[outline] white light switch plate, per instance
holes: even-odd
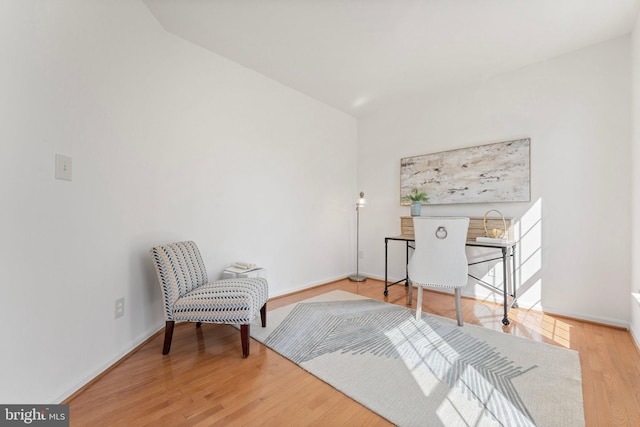
[[[56,154],[56,161],[55,178],[59,179],[72,181],[72,161],[71,157],[65,156],[60,154]]]

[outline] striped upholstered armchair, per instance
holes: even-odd
[[[245,358],[249,355],[250,322],[260,313],[263,328],[266,326],[266,304],[268,297],[268,284],[264,278],[250,278],[228,279],[210,282],[198,248],[194,242],[186,241],[155,247],[150,251],[162,290],[164,302],[164,314],[166,322],[163,355],[169,354],[175,322],[196,322],[196,326],[200,327],[202,323],[240,324],[242,351]]]

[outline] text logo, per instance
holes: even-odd
[[[60,405],[0,405],[0,426],[20,426],[31,425],[36,426],[69,427],[69,405]]]

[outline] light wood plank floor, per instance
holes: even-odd
[[[248,359],[242,359],[239,331],[228,325],[205,325],[197,330],[193,324],[176,325],[171,352],[167,357],[161,354],[163,335],[158,334],[97,380],[69,399],[71,426],[141,426],[145,425],[162,426],[260,425],[265,426],[300,425],[335,426],[387,426],[388,422],[256,341],[251,340],[251,353]],[[502,327],[501,306],[463,298],[463,315],[466,322],[534,340],[573,349],[579,352],[582,366],[585,415],[588,426],[640,426],[640,354],[628,331],[521,309],[511,309],[510,314],[511,326]],[[336,289],[344,290],[391,303],[405,305],[406,289],[402,286],[391,287],[388,298],[383,297],[383,283],[369,278],[364,284],[343,280],[271,300],[267,308],[272,309]],[[423,307],[426,312],[455,319],[453,296],[444,293],[426,292]]]

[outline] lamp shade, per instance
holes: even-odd
[[[358,208],[363,207],[366,205],[366,200],[364,197],[364,192],[360,192],[360,196],[356,204],[356,205]]]

